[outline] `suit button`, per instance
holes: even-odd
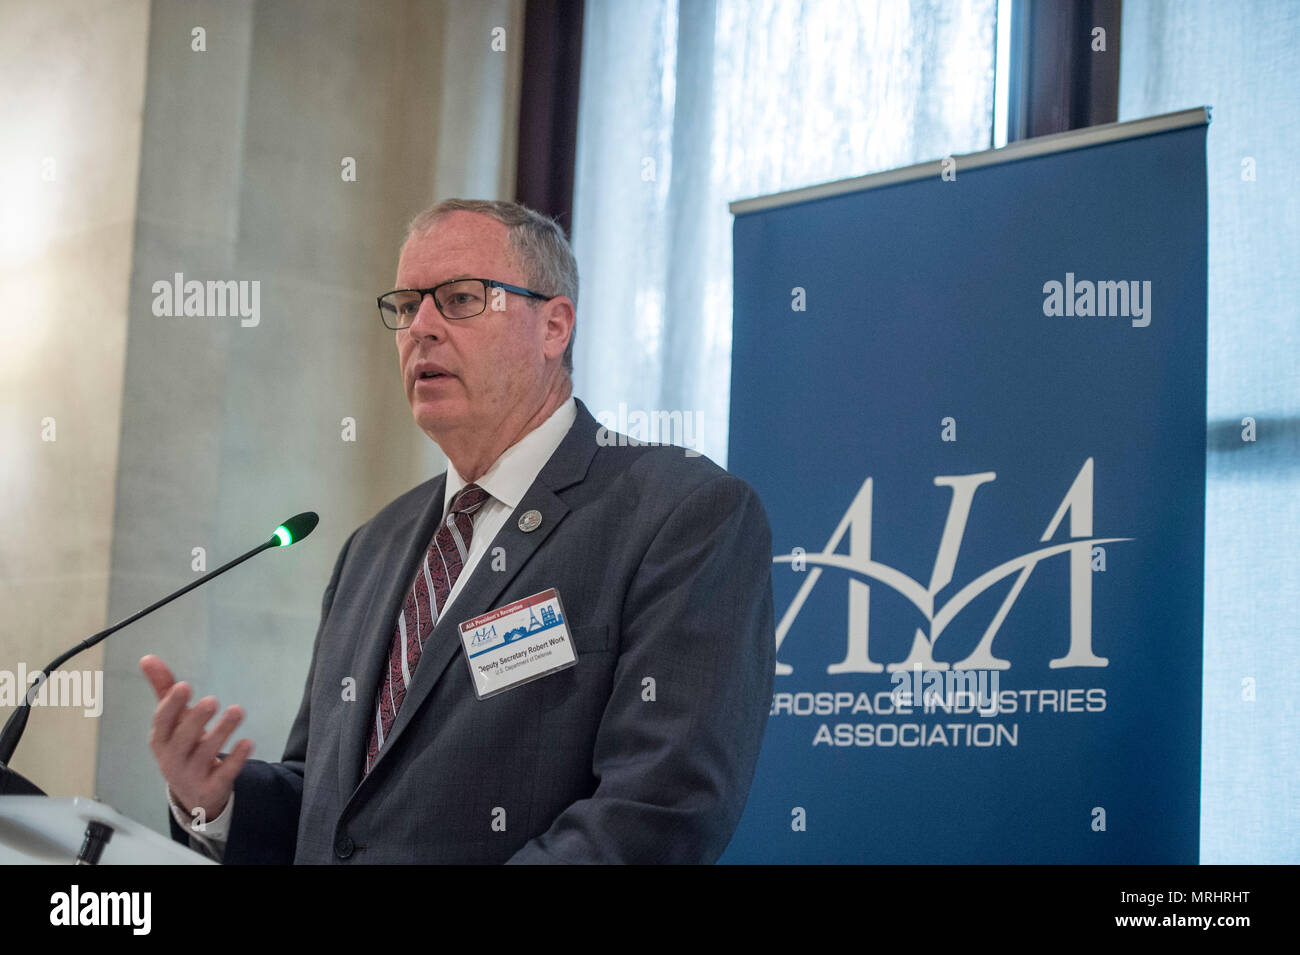
[[[352,855],[355,845],[352,839],[344,833],[337,838],[334,848],[336,856],[341,859],[346,859]]]

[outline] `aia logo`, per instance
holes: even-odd
[[[847,652],[843,660],[827,667],[827,673],[876,673],[915,669],[948,670],[950,664],[933,660],[934,647],[948,625],[976,597],[1013,574],[1014,583],[972,653],[950,667],[956,670],[1008,670],[1011,662],[993,655],[994,638],[1038,563],[1061,555],[1068,566],[1070,593],[1070,643],[1066,655],[1049,661],[1052,668],[1108,666],[1108,659],[1096,656],[1092,649],[1092,551],[1095,546],[1133,538],[1093,537],[1093,458],[1087,458],[1040,537],[1041,546],[983,572],[937,607],[934,597],[950,583],[977,489],[997,479],[995,472],[934,477],[934,485],[952,489],[948,513],[928,585],[924,585],[896,569],[872,558],[873,478],[866,478],[821,553],[802,554],[799,550],[773,558],[774,563],[806,564],[811,568],[776,628],[777,654],[808,597],[826,568],[848,572]],[[870,594],[873,582],[891,588],[911,602],[929,624],[929,634],[917,627],[909,656],[885,665],[870,655]],[[1049,544],[1068,517],[1067,541]],[[791,675],[792,667],[777,660],[776,675]],[[848,553],[836,553],[847,534]]]

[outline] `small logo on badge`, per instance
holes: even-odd
[[[526,533],[531,532],[541,525],[542,521],[542,516],[540,512],[536,510],[530,510],[521,515],[518,521],[518,526],[520,530]]]

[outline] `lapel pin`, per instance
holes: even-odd
[[[522,514],[518,520],[518,526],[520,530],[526,533],[531,532],[538,528],[542,522],[542,516],[540,512],[536,510],[530,510]]]

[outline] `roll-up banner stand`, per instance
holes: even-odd
[[[746,812],[723,861],[919,863],[1194,863],[1198,862],[1206,393],[1206,107],[1155,118],[1091,128],[862,178],[734,204],[734,308],[729,468],[757,488],[772,523],[778,666],[766,738]]]

